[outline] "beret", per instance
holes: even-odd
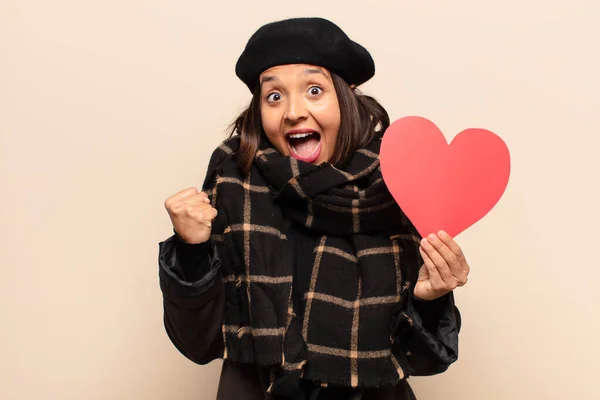
[[[261,27],[251,36],[237,62],[235,68],[237,76],[244,82],[252,93],[257,86],[261,72],[274,66],[289,64],[308,64],[320,66],[338,75],[350,84],[359,85],[370,79],[375,74],[375,66],[372,57],[364,47],[350,39],[337,25],[330,21],[322,18],[292,18],[269,23]]]

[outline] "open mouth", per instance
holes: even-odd
[[[319,158],[321,149],[321,136],[318,132],[312,131],[305,131],[303,132],[287,134],[288,143],[292,157],[305,162],[311,163],[315,161]]]

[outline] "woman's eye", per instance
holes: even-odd
[[[316,86],[312,86],[309,90],[310,94],[313,95],[319,95],[323,91],[320,87]]]
[[[272,93],[268,95],[267,100],[271,102],[273,101],[277,101],[281,100],[281,95],[278,93]]]

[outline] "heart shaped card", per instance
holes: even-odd
[[[384,181],[395,200],[422,236],[444,230],[453,237],[474,224],[482,218],[495,206],[502,196],[507,186],[510,173],[510,154],[505,142],[493,132],[483,129],[470,128],[462,131],[449,144],[443,134],[435,124],[423,117],[409,116],[397,120],[391,124],[384,134],[380,152],[380,162]]]

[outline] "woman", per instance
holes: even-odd
[[[381,136],[390,123],[387,113],[375,99],[360,94],[355,88],[374,76],[374,63],[366,49],[349,39],[337,25],[320,18],[300,18],[274,22],[261,27],[250,39],[236,66],[236,73],[253,94],[250,106],[235,120],[231,136],[212,155],[202,192],[190,187],[165,200],[175,235],[160,244],[160,281],[164,299],[165,328],[173,344],[190,360],[202,365],[221,357],[224,361],[218,392],[218,399],[415,399],[406,379],[411,375],[430,375],[445,371],[457,358],[460,315],[454,304],[452,290],[466,283],[469,268],[459,246],[443,231],[422,239],[394,201],[382,180],[378,157]]]

